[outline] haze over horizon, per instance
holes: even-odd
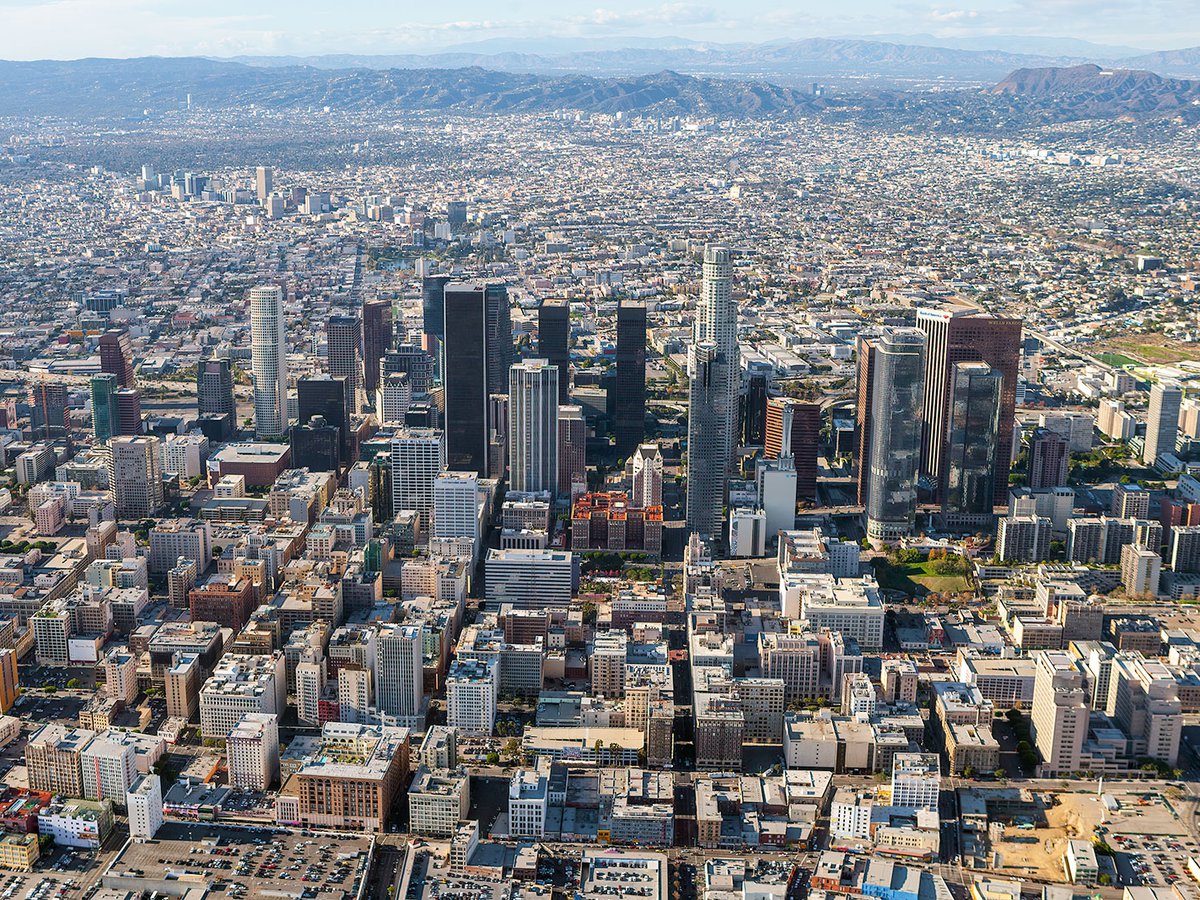
[[[0,57],[17,60],[150,56],[238,56],[427,53],[475,45],[482,51],[533,50],[560,42],[594,42],[598,48],[618,48],[629,42],[669,39],[727,43],[849,36],[893,40],[910,38],[971,43],[972,48],[1038,52],[1021,40],[1087,41],[1121,50],[1166,50],[1200,45],[1200,6],[1185,0],[1161,0],[1135,5],[1112,0],[970,0],[953,4],[910,2],[895,5],[876,0],[851,0],[831,8],[782,8],[771,0],[745,0],[739,4],[674,1],[655,4],[646,0],[608,0],[602,6],[574,5],[566,10],[545,0],[515,0],[502,11],[482,0],[461,0],[450,15],[438,6],[384,10],[365,0],[345,0],[335,6],[306,0],[287,3],[271,0],[248,6],[223,0],[198,5],[177,0],[0,0],[0,7],[10,38]]]

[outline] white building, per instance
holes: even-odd
[[[229,733],[226,740],[229,780],[232,786],[250,791],[266,791],[278,780],[280,763],[278,717],[275,713],[247,713]]]
[[[518,769],[510,779],[508,800],[509,804],[509,837],[513,839],[530,839],[539,840],[545,837],[546,814],[549,802],[549,779],[545,773],[538,770]]]
[[[441,539],[467,538],[474,542],[479,539],[480,511],[478,476],[475,472],[445,471],[436,476],[434,487],[433,537]]]
[[[130,837],[136,842],[152,840],[164,821],[160,776],[153,772],[139,777],[130,788],[126,796]]]
[[[201,732],[203,738],[225,739],[247,713],[273,713],[280,716],[286,708],[286,679],[284,654],[277,651],[269,655],[228,654],[221,659],[212,674],[202,687],[199,696]]]
[[[434,486],[437,476],[446,467],[446,452],[444,432],[434,429],[405,429],[396,433],[391,442],[391,462],[392,502],[394,511],[415,510],[425,521],[430,517],[434,506]]]
[[[830,814],[830,832],[832,837],[866,840],[870,837],[870,826],[873,808],[873,800],[868,792],[856,790],[850,787],[839,787],[832,802]]]
[[[832,631],[839,631],[847,638],[854,638],[863,650],[876,650],[883,644],[884,610],[878,587],[872,576],[866,576],[856,579],[835,579],[831,576],[814,576],[799,592],[800,616],[818,630],[826,628]]]
[[[931,753],[895,753],[891,781],[891,806],[905,809],[937,811],[940,791],[940,764],[938,755]]]
[[[457,661],[452,663],[446,678],[447,724],[464,734],[491,735],[494,729],[499,691],[499,665],[496,659]]]
[[[1151,387],[1145,440],[1142,457],[1144,464],[1153,466],[1161,454],[1175,452],[1181,405],[1183,394],[1179,383],[1171,381],[1164,381],[1155,384]]]
[[[287,396],[286,324],[284,319],[282,287],[275,285],[265,285],[250,289],[248,298],[250,311],[253,394],[255,414],[255,431],[258,438],[278,438],[287,433]]]
[[[411,381],[407,373],[391,373],[383,376],[377,391],[377,407],[380,411],[381,423],[387,425],[402,425],[412,402],[413,391]]]
[[[459,823],[466,820],[470,805],[469,776],[465,773],[445,771],[432,771],[421,765],[417,771],[408,790],[409,816],[409,830],[416,834],[450,838],[457,831]]]
[[[109,444],[109,489],[119,518],[145,518],[153,515],[160,510],[164,501],[164,491],[157,437],[143,436],[115,436]]]
[[[738,507],[730,510],[728,539],[730,556],[740,558],[753,558],[762,556],[766,553],[767,531],[767,515],[763,510],[746,507]]]
[[[80,753],[80,761],[84,793],[84,797],[89,800],[100,801],[108,800],[118,807],[124,807],[127,794],[138,775],[136,761],[136,747],[130,743],[116,743],[103,735],[95,737]]]
[[[425,636],[424,624],[402,625],[388,623],[380,628],[377,641],[375,685],[377,703],[380,710],[401,720],[401,724],[412,722],[415,728],[418,718],[423,728],[424,704],[422,660]]]
[[[558,491],[558,368],[544,359],[531,359],[512,365],[509,374],[509,429],[508,442],[510,483],[512,490],[529,492]]]
[[[532,608],[565,607],[570,605],[574,584],[574,559],[571,552],[555,550],[501,549],[490,549],[485,562],[485,600],[491,607],[510,602],[517,607]]]

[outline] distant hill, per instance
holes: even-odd
[[[1019,69],[992,87],[991,93],[1021,99],[1057,109],[1059,117],[1086,118],[1131,117],[1141,119],[1181,116],[1190,121],[1200,119],[1200,82],[1166,78],[1152,72],[1127,69],[1105,69],[1091,64],[1062,68],[1051,67]]]
[[[1119,64],[1132,68],[1149,70],[1159,74],[1200,78],[1200,46],[1185,49],[1155,52],[1122,59]]]

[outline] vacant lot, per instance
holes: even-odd
[[[931,592],[955,593],[972,590],[971,584],[965,576],[956,574],[944,575],[937,572],[937,561],[931,561],[912,563],[895,563],[879,558],[874,561],[877,580],[882,588],[901,591],[915,597],[924,595]]]
[[[1103,353],[1097,355],[1101,360],[1112,365],[1126,365],[1135,363],[1152,364],[1165,364],[1188,360],[1200,360],[1200,345],[1170,340],[1156,334],[1147,335],[1129,335],[1106,340],[1103,344]]]

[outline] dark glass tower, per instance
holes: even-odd
[[[106,442],[119,433],[119,414],[116,395],[119,388],[119,383],[116,374],[102,373],[91,378],[91,394],[94,437],[97,442]]]
[[[327,375],[314,375],[301,378],[297,381],[298,411],[298,425],[308,425],[313,416],[321,416],[328,426],[338,428],[343,463],[351,460],[349,424],[349,391],[346,379]]]
[[[360,320],[354,316],[338,316],[330,316],[327,323],[327,360],[329,373],[332,377],[345,379],[347,392],[350,399],[349,412],[354,413],[358,411],[358,399],[363,381],[361,375],[361,353],[362,329]]]
[[[445,291],[450,280],[449,276],[427,276],[422,279],[422,298],[423,330],[425,338],[425,348],[434,359],[435,377],[440,381],[442,377],[443,363],[442,347],[445,333]]]
[[[101,373],[117,375],[119,387],[132,387],[134,383],[134,375],[132,349],[127,329],[121,328],[111,328],[102,334],[99,341],[99,350],[101,365]]]
[[[777,459],[784,453],[783,436],[785,430],[790,431],[790,445],[787,449],[792,457],[797,477],[797,498],[815,500],[817,496],[817,463],[821,426],[821,413],[819,404],[803,402],[790,398],[768,398],[766,406],[764,444],[764,454],[767,459]],[[789,428],[785,429],[784,424],[785,417],[790,418]]]
[[[514,356],[506,287],[500,284],[461,283],[448,285],[444,292],[444,390],[447,463],[451,470],[476,472],[482,477],[489,477],[489,395],[508,393],[508,371]]]
[[[558,404],[563,405],[569,404],[569,385],[570,363],[569,348],[570,326],[570,309],[568,300],[551,299],[543,301],[539,308],[538,319],[538,354],[558,369]]]
[[[645,371],[646,367],[646,306],[642,303],[623,301],[617,307],[617,334],[613,413],[615,441],[618,457],[629,457],[643,440],[646,405]]]
[[[765,443],[768,390],[768,377],[764,374],[753,374],[748,377],[746,390],[743,400],[742,441],[745,446],[761,446]]]
[[[943,510],[948,513],[983,518],[991,516],[994,505],[998,431],[1002,375],[985,363],[956,363],[954,368],[949,440],[948,481]]]
[[[364,387],[369,401],[373,402],[375,393],[380,384],[381,361],[384,355],[393,346],[394,336],[392,313],[392,305],[390,300],[373,300],[363,304],[363,347]]]

